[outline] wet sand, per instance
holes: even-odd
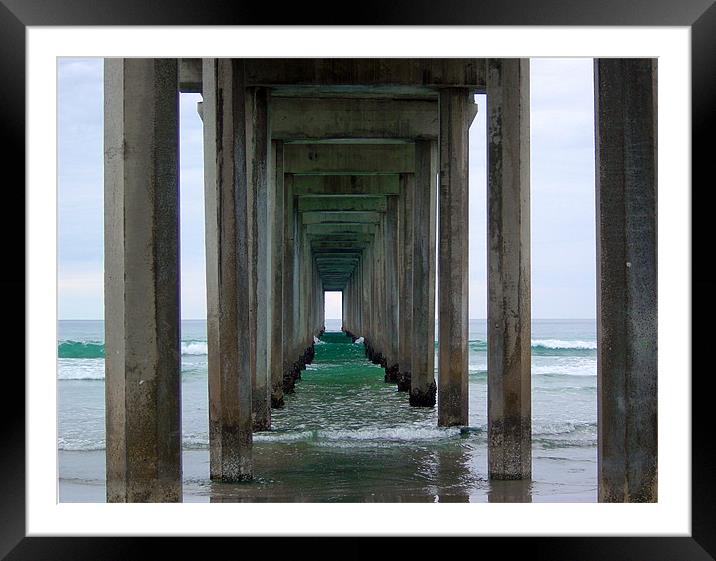
[[[486,473],[487,465],[486,451],[476,451],[470,446],[464,453],[413,446],[395,455],[395,448],[376,449],[369,447],[357,454],[354,446],[349,453],[341,453],[340,447],[309,452],[304,444],[281,443],[282,454],[270,449],[278,444],[256,443],[255,448],[255,470],[260,474],[253,482],[238,484],[213,483],[209,479],[209,456],[207,450],[189,450],[183,452],[184,482],[184,502],[558,502],[596,502],[597,494],[596,478],[596,455],[592,449],[580,450],[567,460],[560,451],[534,450],[533,481],[488,481],[486,477],[474,474]],[[59,501],[64,502],[105,502],[104,467],[104,451],[59,451],[60,473],[71,473],[76,477],[59,479]],[[313,470],[314,462],[328,462],[330,469],[322,468],[328,478],[318,483]],[[275,461],[278,456],[284,459],[278,466]]]

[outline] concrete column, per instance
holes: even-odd
[[[316,278],[316,269],[315,260],[311,259],[311,273],[310,298],[309,302],[310,308],[309,321],[310,328],[311,342],[314,335],[315,335],[317,322],[317,308],[318,294]]]
[[[361,279],[360,266],[360,256],[354,271],[352,280],[353,284],[351,294],[351,301],[353,329],[351,331],[358,337],[362,331],[360,320],[360,298],[361,284],[360,277]]]
[[[319,274],[317,264],[316,267],[316,273],[317,293],[318,297],[317,308],[317,329],[319,333],[324,330],[325,324],[325,315],[324,302],[325,294],[322,280]]]
[[[351,310],[352,302],[350,299],[350,294],[352,293],[352,289],[354,281],[355,280],[351,277],[348,281],[342,293],[342,328],[345,329],[350,330],[349,325],[351,321],[349,316],[351,315]]]
[[[364,300],[364,304],[366,312],[366,331],[364,335],[364,339],[367,344],[372,344],[373,333],[374,329],[374,314],[375,312],[373,288],[374,282],[373,272],[374,266],[373,248],[371,244],[363,251],[366,255],[365,268],[365,278],[366,282]]]
[[[530,248],[529,191],[530,187],[529,106],[529,59],[489,59],[487,81],[488,129],[488,366],[488,453],[489,477],[497,479],[526,479],[531,477],[531,369]]]
[[[468,209],[469,109],[474,103],[471,90],[459,88],[440,89],[439,104],[440,138],[439,143],[439,252],[438,312],[439,320],[439,361],[438,426],[468,425],[468,256]]]
[[[436,235],[437,142],[420,140],[415,143],[416,157],[414,208],[413,302],[413,333],[412,368],[410,383],[410,404],[416,406],[435,406],[436,388],[434,372],[435,308],[435,259]]]
[[[384,289],[385,285],[384,262],[384,228],[381,220],[374,246],[375,263],[374,272],[374,299],[373,304],[375,311],[375,329],[373,335],[378,363],[381,364],[384,359],[384,352],[383,339],[385,331],[385,326]]]
[[[210,475],[214,480],[237,481],[252,478],[252,457],[251,386],[248,292],[250,281],[248,257],[248,217],[245,122],[245,93],[242,61],[228,59],[203,59],[205,207],[206,223],[207,311],[209,407]]]
[[[357,320],[357,328],[358,326],[357,335],[362,336],[365,330],[365,321],[364,300],[363,296],[365,279],[364,274],[364,259],[365,253],[363,250],[360,255],[358,266],[358,284],[356,296],[356,306],[358,319]]]
[[[293,333],[294,345],[293,358],[297,362],[303,352],[303,344],[301,322],[302,315],[301,312],[302,299],[301,290],[301,277],[303,270],[301,260],[303,244],[303,234],[302,229],[295,204],[295,198],[294,196],[293,212],[292,216],[294,235],[294,248],[293,255],[294,259],[293,268],[293,277],[294,315],[293,322],[294,328]]]
[[[373,294],[371,304],[373,312],[373,329],[371,335],[374,356],[373,360],[376,364],[380,364],[384,358],[384,349],[382,339],[385,331],[384,320],[385,313],[383,293],[384,285],[384,217],[381,217],[381,221],[378,225],[372,249],[373,257],[372,278]]]
[[[353,279],[354,283],[352,299],[353,301],[354,329],[352,331],[355,336],[360,336],[363,331],[361,317],[362,273],[361,275],[362,267],[362,255],[359,256],[353,275]]]
[[[311,329],[311,297],[312,271],[310,249],[310,243],[304,231],[304,249],[303,254],[304,274],[302,277],[303,283],[303,311],[302,315],[303,327],[303,335],[302,344],[304,352],[308,348],[310,339]]]
[[[252,278],[254,299],[251,306],[252,322],[255,333],[254,354],[255,358],[252,369],[253,394],[252,392],[254,430],[258,431],[270,429],[270,404],[271,388],[268,366],[268,325],[271,312],[268,300],[269,284],[268,279],[269,261],[268,240],[269,236],[268,213],[268,164],[270,148],[270,127],[268,99],[268,90],[264,88],[248,88],[246,98],[246,127],[248,155],[247,168],[251,197],[251,207],[253,211],[251,250]]]
[[[399,311],[400,303],[398,291],[398,196],[388,196],[387,201],[387,210],[385,214],[385,251],[386,255],[385,262],[385,316],[386,365],[385,382],[396,383],[399,368],[398,363],[398,343]]]
[[[399,259],[398,263],[399,277],[399,299],[401,304],[399,310],[399,329],[398,354],[399,370],[397,378],[398,391],[409,391],[411,374],[412,350],[413,276],[413,235],[414,191],[415,187],[414,174],[401,174],[400,179],[399,237]]]
[[[182,500],[180,346],[178,139],[177,59],[106,59],[104,75],[105,256],[106,432],[106,490],[108,502],[174,502]]]
[[[657,120],[657,59],[595,59],[597,256],[598,388],[598,494],[600,502],[657,502],[657,496]]]
[[[309,344],[310,326],[310,297],[311,275],[311,269],[310,248],[306,233],[305,228],[301,227],[301,238],[300,261],[299,277],[300,289],[300,333],[301,353],[304,354]]]
[[[283,331],[285,308],[283,298],[284,200],[283,142],[279,141],[272,141],[271,186],[269,190],[268,204],[270,239],[270,291],[269,296],[271,317],[268,323],[269,336],[268,341],[268,368],[271,380],[271,406],[275,408],[283,407],[283,374],[284,370],[283,347]]]
[[[295,334],[294,319],[296,302],[294,290],[295,272],[295,231],[293,185],[293,175],[285,174],[283,178],[284,193],[283,232],[283,265],[282,269],[283,313],[283,354],[284,364],[283,387],[284,391],[290,386],[289,379],[293,371],[293,364],[296,359],[295,352]]]

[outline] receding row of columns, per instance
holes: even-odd
[[[223,481],[240,481],[253,477],[252,433],[271,428],[271,408],[284,407],[284,393],[292,391],[301,371],[312,358],[314,337],[323,327],[323,291],[305,232],[296,221],[291,178],[283,173],[283,142],[270,140],[270,106],[266,88],[245,88],[241,61],[234,59],[205,59],[203,71],[203,100],[201,112],[204,122],[206,211],[207,279],[211,477]]]
[[[293,174],[284,172],[284,144],[271,135],[271,96],[267,87],[247,84],[242,59],[204,59],[202,68],[205,159],[207,306],[210,474],[213,480],[238,481],[253,477],[252,432],[271,427],[271,408],[280,407],[313,353],[313,338],[323,330],[324,284],[308,231],[297,213]],[[105,246],[107,501],[181,501],[181,426],[178,169],[178,72],[176,59],[108,59],[105,64]],[[442,87],[438,92],[439,139],[414,139],[415,170],[399,175],[399,193],[386,196],[386,206],[343,285],[344,329],[364,339],[369,355],[386,367],[386,380],[409,392],[410,404],[437,406],[440,426],[468,423],[468,135],[472,90]],[[655,62],[596,60],[599,378],[599,471],[600,501],[656,500],[656,113]],[[492,478],[515,479],[531,477],[529,146],[529,63],[524,59],[489,59],[485,67],[488,102],[488,470]],[[438,382],[434,365],[436,273],[438,277]]]

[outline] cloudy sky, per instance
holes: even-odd
[[[593,83],[591,59],[533,59],[531,63],[531,148],[532,314],[534,318],[595,318],[595,262]],[[101,59],[61,59],[58,66],[59,94],[59,319],[103,319],[103,72]],[[197,93],[180,95],[180,150],[182,318],[199,319],[206,317],[205,289],[202,124],[196,112]],[[470,275],[469,318],[486,318],[486,97],[477,95],[478,114],[470,130]],[[327,317],[338,317],[341,309],[334,298],[326,310]]]

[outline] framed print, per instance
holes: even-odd
[[[194,556],[230,537],[250,538],[259,547],[302,546],[306,537],[331,538],[336,547],[364,556],[384,537],[402,537],[416,552],[441,544],[432,537],[476,537],[502,548],[513,538],[548,559],[713,559],[713,445],[708,414],[708,368],[692,368],[692,358],[708,349],[709,328],[692,322],[691,303],[707,318],[711,301],[704,191],[689,187],[705,166],[713,120],[715,7],[704,0],[673,6],[638,3],[627,7],[554,2],[521,5],[359,6],[353,21],[309,21],[298,5],[279,12],[253,3],[233,12],[215,4],[172,3],[141,5],[1,0],[4,169],[20,172],[7,191],[9,210],[25,205],[27,226],[7,220],[8,250],[19,252],[16,230],[26,232],[24,256],[9,260],[3,282],[11,305],[25,295],[24,321],[5,322],[8,355],[15,357],[19,330],[25,334],[25,376],[5,375],[8,408],[3,408],[0,555],[8,559],[141,558],[148,543]]]

